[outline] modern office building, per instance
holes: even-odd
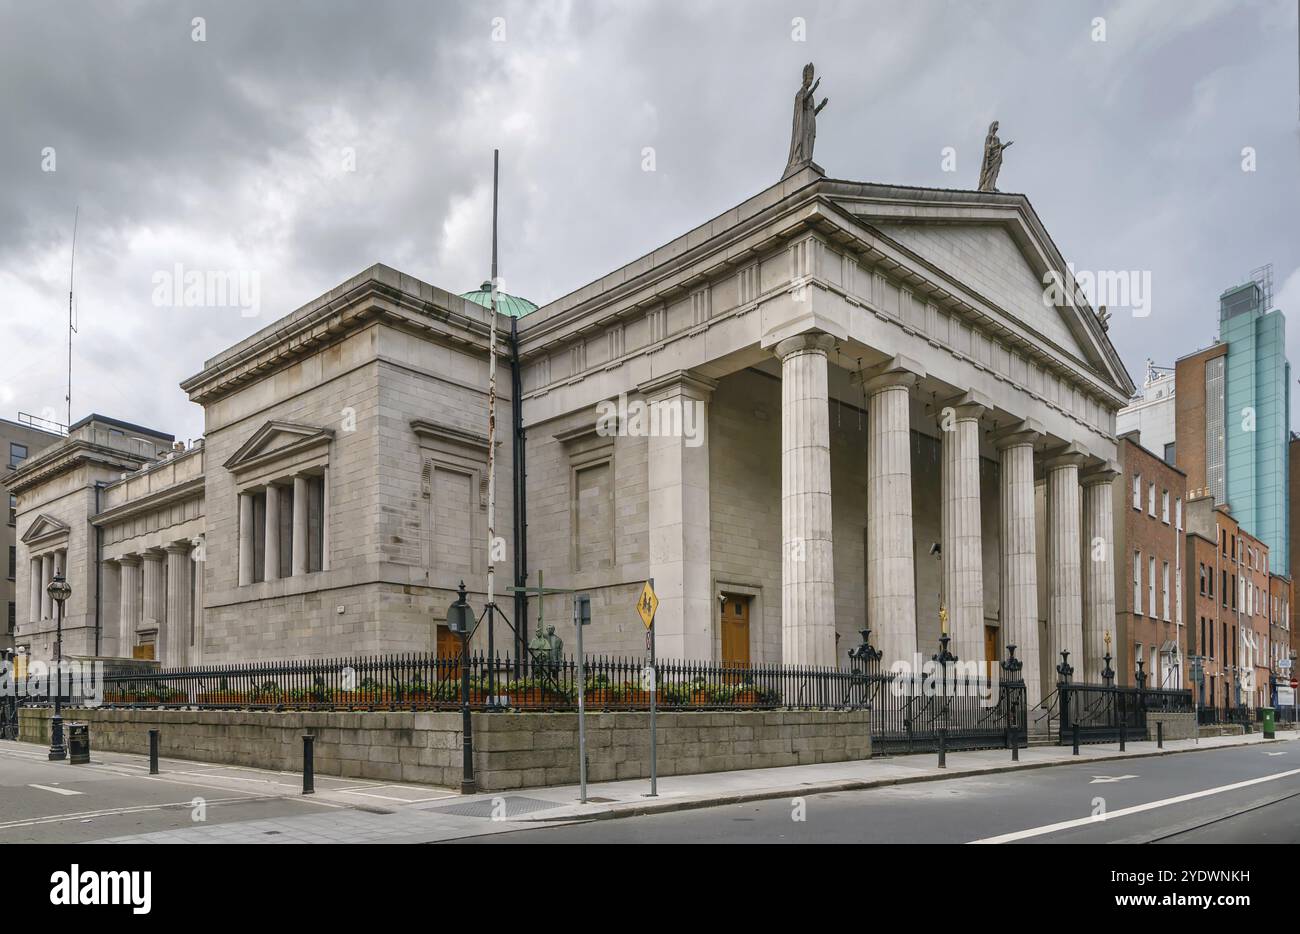
[[[1274,565],[1283,574],[1289,569],[1289,402],[1290,368],[1285,356],[1285,318],[1279,309],[1268,310],[1268,291],[1258,280],[1253,280],[1226,290],[1220,297],[1220,339],[1215,344],[1179,359],[1176,365],[1175,425],[1176,429],[1175,462],[1187,475],[1189,497],[1211,495],[1215,502],[1229,506],[1236,523],[1267,545]]]
[[[1285,355],[1285,318],[1279,309],[1268,310],[1266,295],[1259,282],[1253,281],[1228,289],[1220,297],[1220,341],[1228,346],[1224,381],[1225,399],[1224,441],[1226,466],[1226,499],[1240,524],[1267,545],[1274,563],[1281,570],[1289,569],[1288,514],[1288,447],[1290,424],[1290,367]]]

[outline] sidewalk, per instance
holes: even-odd
[[[529,823],[618,818],[774,798],[799,797],[824,793],[1083,763],[1106,763],[1138,758],[1182,754],[1244,745],[1280,743],[1300,739],[1296,731],[1279,731],[1274,740],[1265,740],[1261,733],[1174,741],[1168,739],[1160,750],[1154,741],[1128,742],[1122,754],[1117,744],[1083,745],[1076,757],[1069,746],[1038,746],[1019,750],[1019,762],[1013,762],[1007,749],[947,753],[945,769],[937,768],[937,754],[917,754],[850,762],[677,776],[659,777],[657,798],[648,797],[649,779],[641,779],[588,784],[588,804],[578,804],[579,789],[577,785],[463,796],[462,802],[504,800],[509,821]],[[535,802],[528,813],[510,813],[511,797],[525,797]]]

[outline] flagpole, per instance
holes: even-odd
[[[487,596],[489,649],[489,703],[495,704],[494,618],[495,614],[495,519],[496,485],[495,468],[496,422],[497,306],[498,255],[497,246],[497,234],[499,151],[494,148],[491,282],[490,289],[490,323],[488,377],[488,442],[487,463],[488,481],[487,532]]]

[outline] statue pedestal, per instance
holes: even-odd
[[[825,170],[813,160],[806,160],[801,162],[788,165],[781,179],[782,182],[805,169],[811,169],[819,175],[825,176]]]

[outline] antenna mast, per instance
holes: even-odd
[[[69,286],[67,378],[67,392],[65,398],[67,406],[67,414],[66,425],[71,427],[72,349],[72,335],[78,332],[74,323],[73,298],[73,288],[75,265],[75,251],[76,235],[79,212],[79,204],[74,210],[74,222],[70,265]]]

